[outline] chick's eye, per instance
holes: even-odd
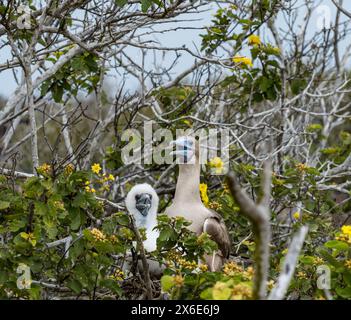
[[[136,202],[137,201],[140,199],[140,195],[136,195],[135,198]]]

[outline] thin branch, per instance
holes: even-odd
[[[276,286],[272,290],[269,296],[269,300],[281,300],[284,298],[287,291],[293,275],[295,270],[298,259],[300,253],[306,236],[308,231],[308,226],[302,226],[294,237],[289,247],[288,252],[285,258]]]

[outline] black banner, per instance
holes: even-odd
[[[169,319],[173,320],[180,319],[197,319],[206,320],[237,319],[241,317],[245,319],[255,319],[253,317],[273,319],[282,319],[288,316],[295,318],[306,317],[309,313],[315,319],[322,315],[326,316],[329,312],[335,315],[335,312],[341,313],[349,311],[350,305],[350,301],[154,301],[125,301],[121,300],[111,301],[53,301],[0,301],[0,305],[1,319],[5,319],[5,315],[9,316],[14,315],[17,317],[27,317],[30,315],[40,319],[50,319],[57,316],[61,319],[91,319],[101,320],[106,316],[108,320],[119,319],[131,320],[144,319]]]

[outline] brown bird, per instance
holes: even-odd
[[[200,150],[199,143],[192,136],[186,136],[171,142],[176,145],[176,151],[171,152],[177,155],[179,160],[179,173],[176,188],[175,196],[172,204],[166,209],[165,213],[170,217],[181,216],[193,223],[187,228],[199,235],[204,232],[210,235],[211,239],[217,243],[219,249],[212,254],[205,257],[206,263],[211,271],[219,271],[230,254],[230,239],[228,231],[222,217],[216,212],[206,207],[202,202],[199,189],[200,181]]]

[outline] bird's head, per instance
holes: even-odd
[[[154,189],[148,184],[144,183],[145,184],[139,184],[133,187],[129,192],[126,198],[126,206],[130,214],[134,216],[138,228],[139,227],[145,227],[148,222],[155,219],[157,214],[158,205],[159,199]]]
[[[183,136],[171,142],[171,147],[175,146],[175,150],[170,153],[176,155],[179,162],[179,163],[183,164],[191,164],[195,163],[196,160],[197,142],[195,138],[191,136]]]

